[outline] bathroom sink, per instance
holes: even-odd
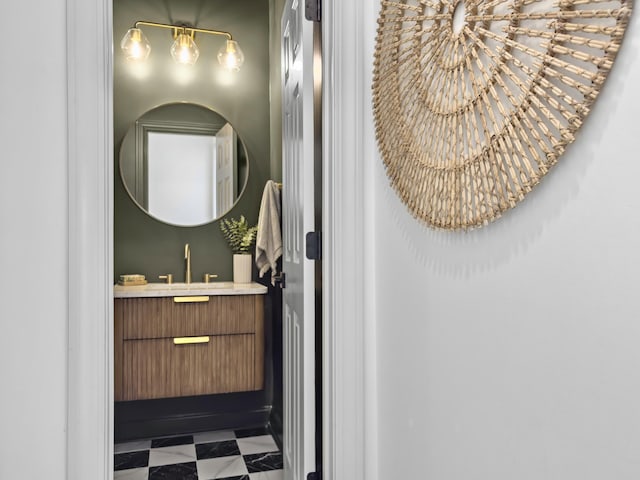
[[[164,286],[173,289],[201,290],[206,289],[233,288],[234,285],[233,282],[211,282],[207,283],[203,282],[193,282],[189,284],[183,283],[164,284]]]
[[[189,284],[180,282],[168,284],[166,283],[149,283],[141,288],[154,291],[163,290],[213,290],[233,288],[233,282],[212,282],[208,283],[200,282],[193,282]]]
[[[148,297],[171,296],[185,296],[196,295],[200,296],[221,295],[265,294],[268,289],[264,286],[256,283],[244,284],[234,284],[232,281],[208,282],[193,282],[188,284],[181,282],[168,284],[166,283],[149,283],[145,285],[137,286],[124,286],[116,285],[114,289],[114,295],[117,297]]]

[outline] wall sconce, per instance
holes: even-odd
[[[121,42],[121,48],[126,56],[127,60],[142,61],[150,55],[151,47],[145,35],[139,27],[141,25],[171,29],[173,33],[174,41],[170,51],[173,58],[177,63],[188,65],[194,65],[199,56],[199,49],[195,42],[195,32],[216,35],[222,35],[227,37],[225,43],[220,49],[217,56],[220,65],[231,71],[238,71],[244,62],[244,55],[237,42],[232,39],[232,35],[228,32],[204,29],[186,26],[173,25],[142,21],[137,21],[134,26],[128,30]]]

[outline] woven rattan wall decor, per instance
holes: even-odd
[[[381,2],[374,66],[373,99],[377,139],[391,184],[413,215],[436,228],[455,230],[485,225],[516,205],[546,174],[573,140],[601,89],[619,49],[632,9],[632,0],[406,0]]]

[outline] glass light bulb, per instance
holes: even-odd
[[[151,47],[146,37],[140,29],[136,28],[130,28],[123,38],[120,45],[127,59],[137,61],[144,60],[150,55]]]
[[[219,51],[217,57],[220,64],[229,71],[238,71],[244,62],[244,55],[237,42],[233,40],[227,40],[225,44]]]
[[[194,65],[199,57],[199,50],[191,36],[185,33],[182,33],[178,35],[171,48],[171,55],[177,63],[188,65]]]

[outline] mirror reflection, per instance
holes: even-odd
[[[132,125],[123,140],[120,152],[120,174],[126,190],[134,202],[149,215],[165,223],[178,226],[194,226],[206,224],[223,216],[229,211],[242,195],[248,179],[248,164],[246,150],[243,143],[231,125],[219,113],[200,105],[185,103],[174,103],[160,106],[145,113]]]

